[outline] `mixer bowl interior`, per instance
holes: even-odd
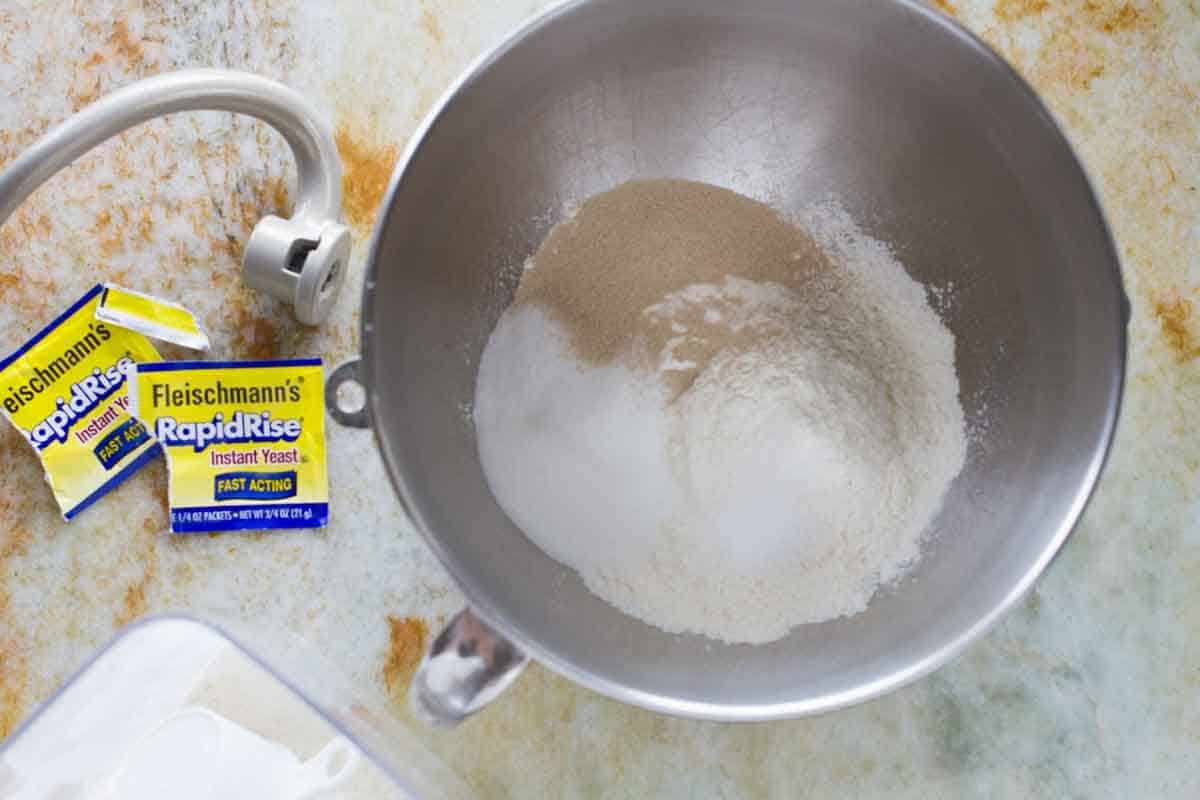
[[[1027,588],[1069,534],[1101,467],[1117,411],[1123,372],[1125,308],[1115,253],[1089,183],[1049,114],[1010,69],[954,24],[911,2],[756,0],[749,2],[602,0],[565,5],[528,27],[471,70],[418,137],[382,211],[364,303],[363,349],[372,424],[405,507],[479,612],[555,670],[611,696],[666,712],[723,719],[765,719],[828,710],[873,696],[935,668],[986,629]],[[915,278],[945,292],[939,307],[956,337],[962,403],[971,425],[970,454],[911,576],[877,594],[866,613],[802,628],[767,646],[727,646],[696,636],[667,634],[621,613],[587,591],[577,576],[530,544],[495,503],[479,466],[470,414],[478,358],[489,333],[513,294],[523,262],[574,202],[637,177],[679,177],[716,183],[790,211],[833,196],[873,235],[890,243]]]

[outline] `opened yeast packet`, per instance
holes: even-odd
[[[170,342],[190,349],[205,350],[209,349],[209,339],[190,312],[179,305],[111,284],[105,284],[95,311],[96,318],[165,342]]]
[[[158,454],[158,449],[143,425],[130,414],[125,385],[136,364],[160,362],[160,355],[143,335],[96,319],[94,315],[104,288],[98,284],[14,353],[0,362],[0,402],[4,414],[25,436],[42,460],[48,482],[64,516],[68,521]]]
[[[129,389],[132,411],[162,445],[168,463],[171,530],[177,533],[261,529],[325,527],[328,515],[328,489],[324,429],[324,396],[320,358],[284,361],[140,363]]]

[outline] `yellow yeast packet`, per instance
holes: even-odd
[[[284,361],[210,362],[175,362],[139,364],[129,390],[133,412],[163,446],[168,462],[171,530],[177,533],[239,530],[324,527],[328,517],[328,485],[325,448],[323,379],[320,358]]]
[[[143,335],[95,319],[95,311],[104,287],[98,284],[14,353],[0,362],[0,403],[4,414],[25,436],[42,460],[48,482],[65,517],[68,521],[158,454],[158,448],[142,424],[129,413],[125,379],[133,374],[135,364],[160,362],[160,355]]]
[[[209,339],[190,312],[179,305],[111,284],[105,284],[95,313],[97,319],[135,331],[155,339],[180,345],[191,349],[204,350],[209,349]]]

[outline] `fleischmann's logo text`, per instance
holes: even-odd
[[[273,403],[298,402],[301,398],[301,388],[289,379],[282,384],[251,386],[228,386],[218,380],[215,385],[195,387],[186,382],[179,387],[161,383],[153,383],[151,390],[151,402],[153,407],[181,407],[207,405],[255,405]]]
[[[42,364],[32,364],[32,375],[22,384],[8,387],[8,393],[3,400],[5,410],[10,414],[16,414],[28,403],[33,401],[42,393],[50,389],[74,367],[83,361],[104,342],[111,338],[111,331],[102,323],[94,322],[89,325],[89,331],[80,339],[65,349],[58,355]],[[118,376],[118,383],[124,377]]]

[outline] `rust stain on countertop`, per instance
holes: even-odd
[[[1084,6],[1091,21],[1102,30],[1108,33],[1131,30],[1143,24],[1153,24],[1154,16],[1161,12],[1161,4],[1156,0],[1145,3],[1141,9],[1134,2],[1112,2],[1112,0],[1088,0]]]
[[[1012,22],[1031,15],[1039,14],[1049,8],[1049,0],[998,0],[993,10],[995,17],[999,20],[1006,22]]]
[[[1194,328],[1195,323],[1192,318],[1193,312],[1193,303],[1188,299],[1178,295],[1174,295],[1163,299],[1156,300],[1153,305],[1153,314],[1158,321],[1164,339],[1174,355],[1177,362],[1181,364],[1188,362],[1200,355],[1200,341]]]
[[[387,620],[389,633],[389,643],[382,669],[382,674],[385,687],[389,694],[394,696],[404,692],[423,655],[428,632],[428,625],[422,618],[389,616]]]
[[[441,45],[444,41],[445,35],[440,22],[436,14],[422,1],[419,23],[421,29],[435,45]]]
[[[1127,1],[1123,0],[1066,0],[1052,3],[1047,0],[997,0],[991,11],[997,24],[979,32],[1011,62],[1041,91],[1052,95],[1058,87],[1078,92],[1089,89],[1093,81],[1105,74],[1110,61],[1117,63],[1124,61],[1131,47],[1143,46],[1154,47],[1162,36],[1163,7],[1158,0]],[[1031,23],[1041,32],[1041,45],[1031,52],[1022,45],[1015,31]],[[1144,41],[1136,42],[1128,39],[1129,34],[1140,36]]]
[[[360,233],[368,231],[373,227],[376,214],[399,156],[399,147],[392,143],[375,143],[367,136],[357,132],[343,124],[335,132],[336,143],[343,163],[343,205],[348,219]]]
[[[158,561],[156,541],[160,535],[164,535],[167,528],[167,514],[165,506],[157,513],[143,517],[139,531],[136,527],[129,533],[134,539],[135,552],[130,558],[136,563],[140,562],[141,575],[126,585],[121,605],[114,617],[114,625],[119,628],[146,614],[149,608],[146,595],[158,578]]]
[[[20,720],[29,701],[27,687],[27,677],[29,666],[27,646],[21,624],[10,616],[10,598],[5,584],[0,582],[0,686],[0,739],[8,735]],[[0,572],[8,573],[10,560],[15,556],[23,555],[27,552],[31,542],[30,532],[18,523],[6,531],[0,531]],[[0,517],[7,517],[12,508],[8,501],[0,499]],[[7,447],[0,446],[0,452]]]
[[[6,638],[0,645],[0,738],[7,737],[16,727],[24,717],[25,707],[28,702],[27,677],[29,667],[28,656]],[[8,595],[0,592],[0,613],[7,613]]]
[[[283,341],[279,324],[269,317],[263,314],[251,305],[254,301],[248,293],[238,292],[228,299],[226,308],[215,314],[212,321],[221,327],[232,330],[231,350],[236,357],[249,360],[269,360],[278,358],[282,355]]]

